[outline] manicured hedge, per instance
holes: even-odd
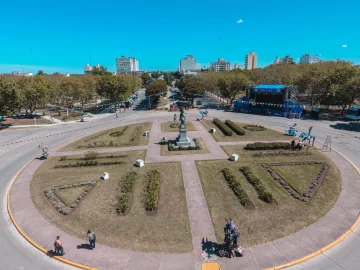
[[[116,137],[122,136],[125,132],[127,130],[128,126],[126,126],[121,130],[120,131],[118,130],[110,133],[109,136]]]
[[[231,136],[233,132],[232,131],[231,129],[220,120],[218,118],[214,118],[213,121],[214,124],[222,131],[224,135],[229,136]]]
[[[251,131],[265,131],[266,129],[265,127],[257,125],[245,125],[247,126],[243,126],[243,128]]]
[[[246,167],[241,167],[240,170],[245,176],[249,182],[256,190],[258,192],[259,198],[260,199],[267,203],[274,203],[276,202],[271,193],[266,190],[266,189],[260,180],[256,175],[254,175],[250,168],[251,167],[244,166]]]
[[[242,187],[239,181],[240,180],[237,180],[229,168],[224,168],[222,171],[223,175],[229,186],[233,191],[236,196],[240,199],[240,203],[243,205],[248,205],[252,204],[246,192]]]
[[[246,145],[244,149],[249,150],[276,150],[285,149],[289,149],[291,148],[291,144],[286,142],[272,142],[268,143],[256,142],[255,143],[249,144]]]
[[[158,170],[153,170],[148,173],[147,177],[148,182],[147,186],[145,203],[145,207],[147,211],[152,211],[157,210],[158,204],[159,195],[160,183],[160,174]]]
[[[228,127],[229,127],[238,135],[245,135],[245,130],[237,124],[230,120],[226,120],[225,123]]]
[[[96,166],[104,166],[115,165],[125,163],[122,161],[115,161],[103,162],[99,162],[95,160],[91,160],[89,161],[81,162],[71,163],[73,164],[62,165],[58,165],[53,168],[70,168],[79,167]]]
[[[130,208],[131,199],[133,190],[133,188],[137,174],[135,172],[131,171],[126,174],[123,178],[119,185],[120,185],[121,189],[121,194],[122,195],[118,196],[118,200],[116,209],[117,213],[121,213],[123,214],[127,213]]]

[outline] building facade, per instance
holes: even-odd
[[[134,71],[139,71],[139,67],[138,60],[137,61],[135,57],[129,57],[121,56],[121,58],[116,58],[116,73],[118,74],[136,72]]]
[[[234,64],[231,68],[233,70],[240,69],[241,70],[242,69],[242,65],[235,63]]]
[[[231,70],[231,67],[230,62],[225,61],[225,59],[223,58],[219,58],[217,62],[211,62],[210,65],[210,70],[213,72],[218,72],[227,71]]]
[[[302,55],[300,59],[300,63],[311,63],[309,64],[318,63],[320,62],[320,57],[316,55],[312,56],[308,53],[303,55]]]
[[[254,52],[250,52],[250,54],[246,55],[245,60],[245,68],[246,70],[255,69],[257,66],[257,54]]]
[[[33,73],[26,72],[22,72],[14,71],[13,70],[12,75],[17,76],[22,76],[29,77],[33,76]]]
[[[278,58],[277,56],[274,62],[274,65],[276,60],[277,62],[278,63],[282,63],[293,64],[294,62],[294,60],[291,56],[290,58],[290,55],[288,55],[283,58],[278,59]]]
[[[85,68],[84,66],[84,74],[91,74],[93,69],[92,66],[89,65],[89,64],[86,64]]]
[[[201,68],[201,63],[196,62],[196,60],[193,55],[187,55],[186,58],[180,59],[179,68],[178,66],[178,71],[181,72],[188,70],[200,70]]]

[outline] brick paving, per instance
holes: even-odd
[[[76,248],[76,246],[85,242],[83,239],[77,239],[58,229],[43,218],[34,207],[31,200],[29,188],[31,179],[37,168],[43,163],[35,159],[20,175],[15,183],[11,192],[11,208],[18,224],[25,233],[38,244],[51,250],[55,235],[61,235],[66,251],[65,258],[80,263],[101,269],[191,269],[198,268],[207,258],[202,249],[201,242],[203,238],[216,242],[214,231],[195,162],[197,160],[224,159],[229,157],[221,150],[221,145],[242,145],[252,142],[216,142],[205,128],[200,121],[192,121],[198,131],[188,132],[189,136],[202,137],[211,154],[202,154],[170,156],[161,156],[159,142],[162,136],[166,136],[168,140],[177,134],[173,132],[161,133],[161,121],[153,121],[148,146],[113,148],[91,149],[91,151],[108,152],[139,150],[147,149],[145,163],[168,162],[181,162],[190,225],[194,249],[193,253],[175,254],[146,253],[126,251],[97,244],[96,250],[90,251]],[[360,178],[355,169],[343,158],[335,152],[326,153],[338,167],[342,177],[342,191],[333,208],[323,217],[313,224],[289,236],[245,249],[245,257],[232,259],[222,258],[211,258],[219,261],[227,270],[236,269],[262,269],[289,262],[298,259],[319,249],[335,240],[353,225],[359,214],[360,202]],[[84,154],[90,150],[62,152],[55,152],[71,142],[67,142],[52,149],[51,155],[55,156]],[[319,149],[321,145],[315,144]]]

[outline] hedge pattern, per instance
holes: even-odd
[[[137,126],[130,140],[133,141],[134,141],[140,138],[141,133],[142,129],[143,126]]]
[[[243,128],[251,131],[265,131],[266,129],[265,127],[258,125],[247,125],[243,126]]]
[[[276,150],[287,149],[291,149],[291,144],[286,142],[272,142],[268,143],[256,142],[255,143],[247,144],[244,149],[247,150]]]
[[[107,156],[99,156],[95,159],[105,159],[120,158],[127,157],[127,155],[109,155]],[[84,157],[85,158],[70,158],[67,156],[61,156],[59,160],[59,161],[63,161],[80,160],[88,160]],[[298,152],[296,153],[300,153],[302,152]]]
[[[266,189],[260,180],[252,171],[249,166],[244,166],[246,167],[241,167],[240,170],[244,175],[247,179],[250,184],[255,188],[259,196],[259,199],[267,203],[276,203],[276,200],[274,199],[272,194],[266,190]]]
[[[213,121],[214,124],[222,131],[224,135],[229,136],[231,136],[233,132],[232,131],[231,129],[220,120],[218,118],[214,118]]]
[[[246,133],[244,129],[237,124],[230,120],[227,120],[226,119],[225,124],[233,130],[236,134],[242,136],[246,134],[244,133]]]
[[[95,160],[91,160],[89,161],[81,162],[71,163],[73,164],[59,165],[58,165],[53,168],[72,168],[79,167],[96,166],[104,166],[115,165],[125,163],[122,161],[115,161],[103,162],[99,162]]]
[[[222,172],[225,179],[229,186],[233,191],[235,195],[239,198],[241,204],[244,205],[251,205],[252,203],[249,198],[246,192],[242,187],[239,181],[240,180],[237,180],[229,168],[225,168],[220,172]]]
[[[157,210],[159,197],[160,181],[160,174],[158,170],[151,170],[147,175],[147,187],[146,192],[145,207],[147,211],[153,211]]]
[[[117,201],[116,210],[118,214],[127,214],[130,208],[131,201],[133,189],[137,174],[135,172],[131,171],[126,174],[120,182],[119,185],[121,189],[121,194],[117,197]]]
[[[126,126],[121,130],[120,131],[118,130],[110,133],[109,136],[115,137],[119,137],[123,135],[128,128],[128,126]]]

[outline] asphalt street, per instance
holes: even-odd
[[[129,123],[136,120],[150,121],[158,119],[167,119],[172,120],[172,114],[165,112],[159,112],[136,110],[131,109],[115,118],[115,115],[85,123],[77,123],[35,128],[13,130],[9,129],[0,132],[0,171],[1,177],[0,194],[2,199],[0,203],[1,214],[0,219],[0,269],[70,269],[70,267],[56,261],[43,254],[25,241],[16,230],[9,219],[6,208],[6,195],[11,181],[18,171],[32,158],[40,154],[38,144],[43,143],[51,147],[59,143],[81,135],[93,133],[105,129],[111,128],[113,124],[119,122]],[[272,117],[226,112],[218,110],[209,110],[209,117],[216,117],[246,122],[255,122],[270,128],[281,130],[287,129],[296,122],[300,132],[308,130],[313,125],[312,133],[318,142],[324,142],[327,136],[331,136],[333,148],[351,160],[360,169],[360,133],[335,129],[329,126],[335,122],[304,120],[295,120],[276,117]],[[296,269],[360,269],[360,263],[359,249],[360,243],[359,235],[353,233],[343,242],[327,251],[326,253],[292,268]],[[197,110],[188,111],[188,118],[195,120],[199,115]]]

